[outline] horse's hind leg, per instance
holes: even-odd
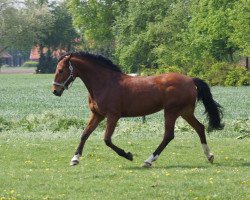
[[[80,142],[74,156],[73,157],[70,163],[70,165],[77,165],[79,162],[79,158],[82,154],[82,152],[84,145],[86,141],[90,135],[96,128],[100,122],[105,118],[97,114],[93,113],[92,114],[89,121],[87,126],[82,134]]]
[[[107,126],[105,132],[104,140],[106,145],[116,152],[119,155],[131,161],[133,160],[133,155],[129,152],[127,153],[122,149],[113,144],[111,138],[114,132],[117,122],[119,118],[115,117],[108,117],[107,120]]]
[[[205,154],[209,162],[213,163],[214,157],[212,153],[211,153],[209,148],[207,144],[205,133],[205,130],[204,125],[199,122],[194,115],[193,110],[182,115],[183,119],[185,119],[195,130],[199,136],[202,145],[203,151],[204,149],[204,154]]]
[[[178,115],[174,113],[171,112],[167,113],[166,109],[165,112],[165,132],[164,137],[162,141],[158,147],[155,151],[148,159],[144,161],[144,167],[149,167],[151,166],[153,161],[157,161],[156,160],[164,149],[173,138],[174,140],[174,128],[176,120],[178,117]]]

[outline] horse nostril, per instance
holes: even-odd
[[[54,95],[58,93],[57,92],[55,89],[53,92]]]

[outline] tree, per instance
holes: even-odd
[[[85,50],[103,54],[104,56],[112,57],[114,51],[115,43],[114,38],[114,34],[112,28],[115,22],[115,18],[117,10],[121,11],[122,6],[128,1],[120,0],[103,0],[99,1],[95,0],[86,0],[82,1],[78,0],[70,0],[68,4],[69,9],[72,14],[73,18],[73,23],[77,30],[78,29],[82,36],[83,46]]]
[[[250,0],[240,0],[235,2],[234,3],[233,8],[229,11],[229,15],[230,23],[234,30],[230,35],[230,41],[233,43],[237,44],[241,52],[241,55],[246,56],[250,56],[250,14],[249,16],[250,10]]]
[[[180,64],[181,56],[181,51],[183,47],[183,35],[187,28],[189,17],[189,1],[158,0],[148,1],[141,0],[139,1],[129,1],[127,10],[125,14],[121,15],[116,18],[116,23],[114,28],[116,33],[116,55],[118,58],[120,64],[131,70],[131,65],[133,70],[137,70],[135,66],[150,67],[168,65]]]
[[[22,32],[22,29],[20,28],[24,23],[24,22],[20,16],[21,16],[19,10],[13,6],[15,2],[10,0],[0,0],[0,36],[1,34],[0,41],[0,53],[9,47],[14,46],[19,46],[20,44],[20,40],[16,40]]]
[[[21,50],[30,51],[31,47],[44,37],[43,32],[51,28],[52,26],[52,19],[51,15],[45,6],[37,4],[33,1],[24,1],[24,2],[8,0],[0,0],[2,1],[0,13],[0,34],[1,36],[0,40],[0,44],[2,51],[6,49],[14,49]]]
[[[38,32],[42,35],[36,37],[35,44],[39,45],[40,51],[40,57],[38,67],[39,73],[49,73],[54,72],[56,65],[57,60],[53,57],[52,52],[56,50],[61,50],[63,49],[70,52],[73,48],[75,42],[74,41],[78,36],[72,24],[72,19],[70,14],[65,6],[65,1],[58,4],[49,4],[46,2],[41,2],[43,7],[44,5],[52,19],[50,22],[52,23],[45,29],[41,28]],[[45,46],[48,50],[46,54],[43,53],[43,49]]]
[[[190,4],[191,4],[189,0],[181,0],[173,2],[169,7],[168,11],[161,21],[153,24],[150,24],[148,28],[148,32],[153,43],[154,43],[154,47],[151,49],[150,53],[152,56],[152,62],[157,64],[159,66],[172,66],[176,65],[183,68],[186,68],[188,63],[187,54],[189,46],[186,42],[186,36],[188,28],[188,24],[190,20]]]
[[[230,36],[233,31],[234,33],[234,28],[230,22],[229,11],[234,8],[234,3],[239,2],[235,0],[193,0],[192,14],[192,18],[189,24],[189,39],[190,49],[193,53],[195,59],[203,58],[208,56],[212,56],[215,59],[219,61],[226,60],[231,62],[234,60],[233,56],[234,52],[238,50],[239,46],[230,40]]]
[[[30,35],[31,31],[29,31],[27,27],[29,26],[27,22],[27,19],[21,9],[19,7],[24,4],[23,3],[13,0],[0,0],[0,53],[6,50],[11,53],[14,57],[15,58],[23,59],[27,59],[30,51],[30,47],[32,42],[30,40],[31,36]],[[13,60],[16,61],[16,59]]]
[[[24,16],[25,16],[27,24],[28,24],[27,29],[30,31],[29,40],[31,42],[31,46],[39,44],[44,45],[45,41],[47,40],[48,36],[52,31],[54,27],[55,20],[53,15],[50,10],[49,5],[46,1],[43,3],[45,1],[36,0],[38,1],[26,1],[25,6],[22,10]]]
[[[42,72],[52,72],[55,67],[55,63],[51,57],[52,55],[51,51],[58,49],[66,49],[67,51],[71,50],[77,35],[72,25],[72,20],[68,11],[65,7],[65,1],[58,4],[54,3],[50,3],[46,0],[38,0],[34,1],[28,0],[23,1],[1,0],[0,13],[0,35],[1,33],[0,45],[2,50],[9,48],[30,50],[34,45],[38,45],[40,49],[41,59],[47,59],[47,61],[41,61],[38,69]],[[44,46],[49,50],[47,55],[42,55]]]
[[[63,49],[70,50],[75,45],[74,40],[77,36],[75,29],[81,36],[81,44],[84,50],[102,54],[118,62],[127,72],[136,71],[141,67],[176,66],[180,67],[186,71],[194,65],[205,60],[234,62],[237,55],[249,56],[250,52],[250,21],[249,17],[250,7],[250,0],[153,0],[149,1],[141,0],[71,0],[67,1],[68,11],[65,6],[66,2],[56,3],[46,0],[23,0],[23,5],[18,7],[15,0],[0,0],[2,3],[0,7],[0,21],[1,47],[20,47],[28,49],[35,44],[39,45],[41,50],[41,59],[46,59],[40,62],[41,66],[50,66],[52,50]],[[46,56],[42,54],[44,46],[49,49]]]

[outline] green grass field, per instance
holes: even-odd
[[[103,143],[103,136],[105,121],[101,124],[88,140],[84,149],[84,154],[79,165],[74,167],[69,167],[69,162],[72,157],[79,140],[82,130],[88,120],[89,113],[87,103],[87,92],[80,80],[76,80],[71,89],[65,92],[61,98],[53,96],[51,89],[52,75],[0,75],[0,199],[111,199],[241,199],[250,199],[250,142],[249,138],[250,126],[250,87],[231,88],[213,87],[212,91],[215,99],[224,106],[224,121],[226,125],[224,130],[212,132],[207,134],[209,144],[215,156],[214,164],[207,163],[197,135],[182,119],[178,120],[176,126],[176,137],[166,148],[152,168],[148,169],[142,168],[143,161],[153,152],[162,139],[164,127],[162,112],[147,116],[147,122],[143,125],[140,118],[133,118],[121,119],[113,137],[117,145],[134,154],[134,161],[130,162],[118,156]],[[204,109],[201,105],[197,105],[196,114],[201,121],[207,124],[203,114]]]

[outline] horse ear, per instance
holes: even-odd
[[[70,53],[67,59],[69,62],[72,56],[72,53]]]

